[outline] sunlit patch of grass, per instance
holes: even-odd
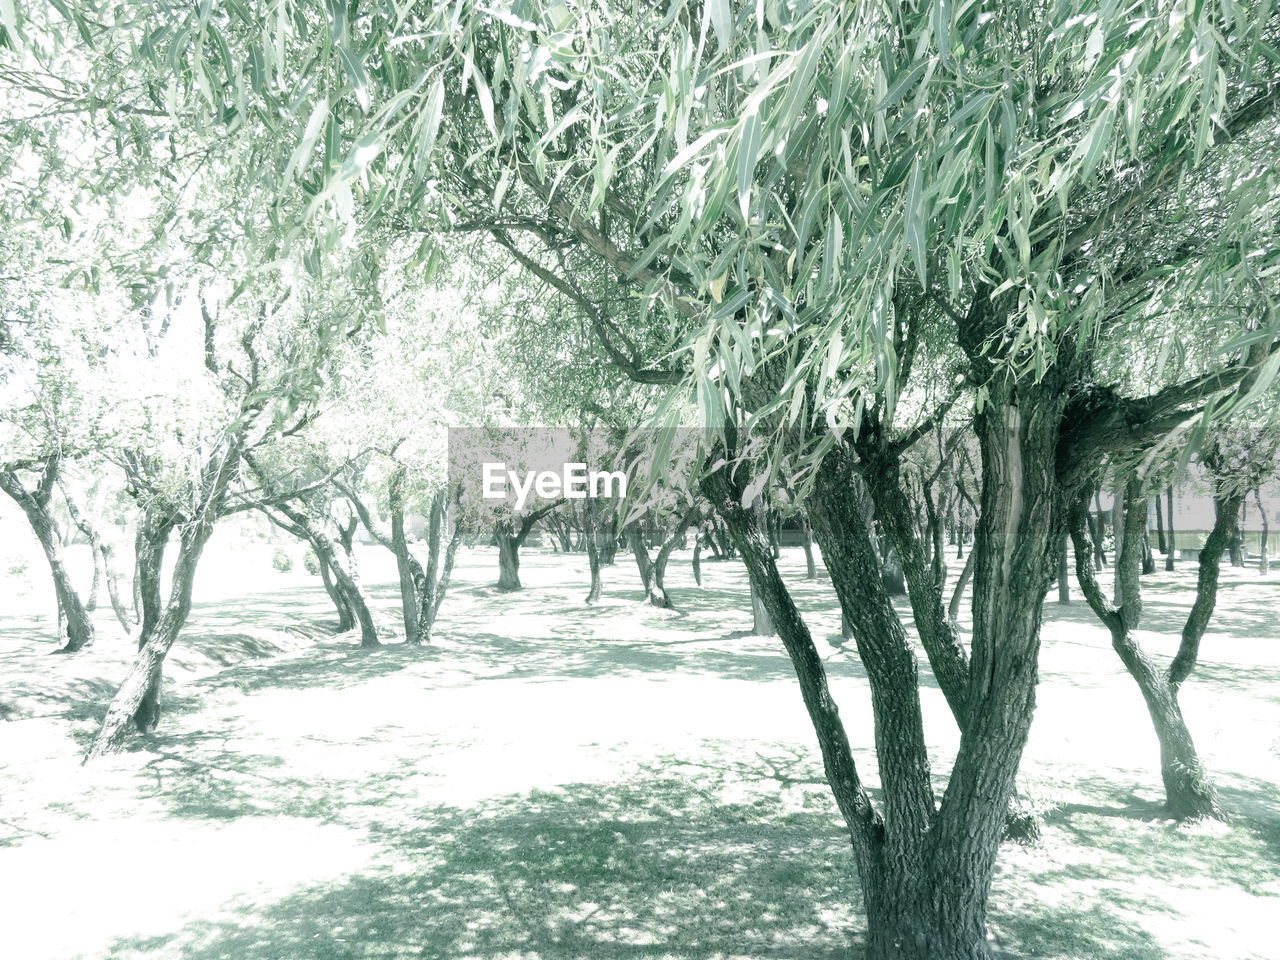
[[[162,729],[121,757],[82,769],[67,736],[90,737],[107,697],[84,696],[70,710],[57,695],[110,686],[85,659],[60,687],[45,682],[50,658],[20,657],[19,681],[55,707],[49,716],[0,725],[0,758],[23,757],[7,770],[0,836],[31,870],[14,895],[21,911],[66,884],[57,865],[77,863],[95,877],[111,873],[85,837],[104,842],[127,821],[139,851],[169,850],[162,882],[153,863],[130,861],[125,875],[161,881],[167,914],[158,918],[144,895],[119,897],[79,935],[85,957],[275,958],[438,957],[444,960],[848,960],[856,955],[863,920],[849,840],[836,811],[785,654],[775,639],[752,637],[741,564],[707,564],[704,589],[693,587],[685,556],[677,557],[668,580],[683,616],[655,612],[643,602],[629,557],[607,570],[605,604],[586,609],[575,559],[531,552],[525,562],[527,590],[514,596],[485,593],[494,573],[492,550],[465,553],[433,647],[360,651],[350,637],[328,638],[259,660],[239,660],[240,640],[258,617],[271,622],[326,601],[312,589],[297,607],[281,592],[200,608],[187,655],[203,672],[172,670]],[[1232,614],[1237,595],[1260,609],[1258,588],[1229,592],[1220,615],[1227,624],[1183,700],[1234,821],[1181,828],[1162,816],[1155,748],[1143,705],[1087,610],[1050,606],[1037,719],[1019,780],[1022,802],[1045,820],[1039,844],[1003,847],[991,907],[992,928],[1005,956],[1089,960],[1268,956],[1273,938],[1265,927],[1280,886],[1280,807],[1268,778],[1278,700],[1270,676],[1250,658],[1277,655],[1256,641],[1257,608]],[[866,675],[854,652],[822,646],[833,688],[872,794],[879,797]],[[946,706],[923,665],[924,709],[940,794],[958,738]],[[829,581],[803,581],[800,557],[787,552],[782,565],[818,638],[839,624]],[[254,884],[264,857],[300,854],[308,837],[326,838],[343,866],[283,870],[269,891]],[[1149,589],[1152,625],[1190,580],[1181,574]],[[193,837],[218,864],[210,883],[170,837]],[[370,588],[380,616],[389,623],[399,595],[386,583]],[[239,662],[212,672],[214,637],[226,638]],[[262,842],[264,822],[295,832],[277,847]],[[193,907],[178,903],[192,889],[204,897]],[[128,649],[105,661],[122,671]],[[75,954],[25,951],[23,959]]]

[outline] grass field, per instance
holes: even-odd
[[[644,606],[630,557],[607,569],[605,601],[587,609],[585,559],[528,552],[523,593],[495,594],[493,550],[465,551],[432,648],[363,650],[329,632],[332,611],[322,590],[304,577],[248,568],[226,547],[214,556],[189,626],[170,659],[162,732],[132,752],[81,768],[78,758],[130,658],[129,642],[103,619],[97,645],[83,656],[54,657],[50,620],[33,613],[0,621],[0,953],[2,958],[447,958],[451,960],[833,960],[853,956],[862,923],[851,852],[830,798],[792,671],[776,639],[753,637],[741,565],[707,562],[704,588],[694,588],[685,555],[674,558],[669,579],[679,614]],[[1155,740],[1139,696],[1085,605],[1047,605],[1038,711],[1019,786],[1046,823],[1038,845],[1005,844],[992,903],[992,932],[1009,958],[1275,958],[1280,879],[1280,576],[1228,568],[1201,667],[1181,695],[1192,728],[1232,815],[1231,823],[1179,826],[1162,818]],[[823,651],[860,766],[877,783],[866,681],[854,653],[841,645],[830,582],[805,580],[799,551],[786,551],[783,565]],[[1146,577],[1146,644],[1167,656],[1190,601],[1193,566]],[[923,701],[941,787],[958,739],[940,693],[927,675]],[[387,562],[370,552],[363,569],[391,641],[396,601]]]

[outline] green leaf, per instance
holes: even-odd
[[[927,289],[926,213],[923,192],[923,167],[918,155],[913,163],[909,179],[905,207],[905,240],[907,248],[913,260],[919,282],[922,288]]]
[[[368,113],[370,102],[368,87],[368,79],[361,59],[357,57],[345,47],[340,47],[338,51],[344,72],[355,96],[362,113]]]
[[[758,111],[753,111],[744,118],[742,138],[739,144],[737,179],[737,186],[740,211],[744,222],[749,221],[753,177],[763,133],[761,119]]]
[[[733,37],[733,17],[730,0],[707,0],[705,10],[717,39],[719,54],[724,54],[731,45]]]

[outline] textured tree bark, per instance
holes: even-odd
[[[1198,644],[1212,610],[1212,596],[1216,589],[1217,570],[1228,534],[1218,529],[1226,523],[1221,517],[1201,554],[1201,586],[1183,634],[1183,648],[1163,676],[1133,636],[1141,620],[1142,607],[1140,577],[1141,531],[1145,527],[1147,501],[1139,480],[1132,480],[1124,495],[1123,543],[1116,561],[1117,576],[1121,578],[1123,603],[1116,607],[1107,603],[1087,556],[1089,545],[1084,536],[1083,501],[1074,504],[1071,511],[1071,534],[1075,545],[1077,576],[1089,606],[1108,628],[1116,652],[1144,698],[1160,746],[1161,768],[1168,813],[1177,819],[1221,818],[1223,813],[1177,701],[1177,688],[1193,667],[1198,651]]]
[[[671,557],[675,550],[684,544],[686,532],[698,517],[698,511],[696,507],[689,509],[677,522],[660,544],[654,559],[653,572],[654,585],[663,596],[669,598],[665,586],[665,574]]]
[[[463,531],[461,524],[456,523],[442,552],[443,531],[447,524],[449,508],[449,490],[441,487],[432,497],[428,527],[428,563],[418,591],[419,603],[418,615],[420,634],[425,642],[430,642],[433,629],[449,587],[457,553],[462,541]]]
[[[973,623],[967,721],[951,777],[930,838],[930,895],[938,905],[941,948],[936,956],[974,958],[989,957],[985,926],[987,898],[1016,774],[1033,716],[1043,601],[1057,569],[1063,526],[1061,492],[1055,468],[1066,392],[1051,381],[1018,389],[997,380],[990,384],[987,402],[975,419],[982,460],[981,515],[972,549],[974,555]]]
[[[1115,567],[1113,579],[1113,601],[1118,606],[1123,603],[1123,585],[1119,567],[1119,558],[1124,548],[1124,539],[1126,535],[1125,524],[1125,487],[1118,481],[1113,492],[1113,504],[1111,512],[1111,523],[1113,535],[1113,549],[1112,553],[1115,560]]]
[[[1096,509],[1089,514],[1089,529],[1094,547],[1094,564],[1096,570],[1100,570],[1107,566],[1107,558],[1104,539],[1104,516],[1101,506],[1100,499],[1095,499],[1095,505]]]
[[[495,539],[499,553],[499,576],[496,586],[499,591],[514,591],[522,589],[519,573],[519,544],[508,520],[503,520],[498,523],[495,529]]]
[[[95,637],[91,618],[76,589],[66,568],[61,549],[61,533],[50,507],[50,499],[58,472],[58,462],[54,457],[46,461],[35,490],[28,491],[14,471],[0,468],[0,489],[12,498],[22,510],[45,555],[53,581],[60,622],[59,637],[62,644],[57,653],[74,653],[91,645]]]
[[[773,636],[777,632],[766,603],[754,581],[749,579],[749,594],[753,621],[752,634],[756,636]]]
[[[164,558],[171,535],[176,525],[174,518],[157,505],[148,505],[142,512],[135,542],[135,590],[140,610],[138,645],[141,654],[149,639],[156,635],[164,608],[162,596],[162,581]],[[146,677],[147,682],[133,716],[138,732],[147,733],[155,730],[159,722],[163,653]]]
[[[1057,417],[1037,417],[1032,428],[1022,428],[1014,409],[1012,428],[1007,416],[986,428],[1003,446],[987,456],[984,509],[975,547],[976,623],[987,633],[976,641],[977,664],[968,693],[983,709],[974,708],[942,807],[935,808],[923,735],[914,657],[879,575],[880,566],[855,489],[831,453],[820,466],[809,505],[816,535],[871,682],[876,744],[886,811],[883,819],[872,807],[860,782],[819,658],[752,514],[741,507],[741,483],[726,478],[724,468],[703,479],[703,489],[727,526],[794,665],[823,756],[828,779],[853,841],[868,922],[866,955],[875,960],[985,960],[990,955],[985,930],[986,899],[1015,773],[1032,712],[1040,606],[1057,562],[1052,493]]]
[[[164,659],[189,616],[194,578],[201,553],[212,532],[212,523],[207,520],[195,520],[184,527],[174,570],[169,601],[159,619],[143,627],[138,657],[111,702],[101,728],[85,757],[86,761],[119,750],[125,742],[131,723],[143,734],[154,731],[159,719],[159,694]]]
[[[890,544],[890,552],[899,559],[913,618],[933,671],[959,723],[964,716],[968,669],[968,658],[944,603],[937,568],[927,562],[915,529],[911,509],[903,489],[897,456],[882,445],[863,444],[859,447],[867,490],[874,505],[874,512]],[[942,551],[941,544],[935,544],[935,564]],[[846,471],[850,485],[854,482],[851,469]],[[820,537],[819,542],[826,557],[826,546]],[[824,489],[824,497],[832,496]]]

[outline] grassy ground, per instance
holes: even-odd
[[[0,622],[0,954],[16,958],[275,958],[422,957],[455,960],[728,960],[742,958],[825,960],[852,956],[861,928],[851,854],[825,785],[795,682],[777,641],[752,636],[741,566],[708,562],[704,589],[694,588],[685,558],[674,559],[669,581],[682,613],[644,606],[630,557],[607,569],[605,602],[586,609],[584,561],[529,552],[522,594],[494,594],[495,554],[483,549],[464,553],[434,648],[363,651],[327,632],[331,613],[323,592],[296,575],[276,581],[222,555],[237,589],[207,588],[173,657],[162,733],[136,751],[82,768],[77,760],[130,656],[128,641],[108,628],[87,655],[52,658],[48,621],[29,615]],[[1228,570],[1201,670],[1183,691],[1184,707],[1233,817],[1232,823],[1179,827],[1161,818],[1155,743],[1140,699],[1084,605],[1048,605],[1038,713],[1021,780],[1023,796],[1046,816],[1043,843],[1003,848],[991,925],[1004,956],[1068,958],[1276,958],[1274,918],[1280,903],[1280,577]],[[866,682],[855,656],[841,645],[829,581],[805,581],[798,551],[783,562],[823,650],[861,766],[876,781]],[[1146,578],[1148,645],[1168,655],[1190,600],[1191,568]],[[923,702],[941,783],[957,741],[941,695],[927,678]],[[395,602],[385,561],[371,553],[363,568],[390,634]]]

